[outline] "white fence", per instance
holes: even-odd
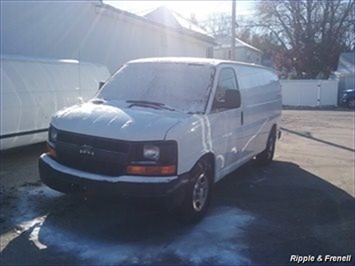
[[[283,105],[294,106],[309,106],[313,107],[320,106],[337,106],[338,88],[338,82],[335,80],[281,80],[283,103]]]

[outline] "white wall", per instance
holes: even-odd
[[[336,80],[281,80],[283,103],[283,105],[294,106],[309,106],[313,107],[320,106],[336,106],[337,102],[338,84]]]
[[[201,40],[157,25],[123,12],[118,12],[113,8],[100,5],[98,1],[4,1],[2,5],[1,20],[2,54],[19,55],[36,57],[73,59],[107,65],[111,73],[127,61],[143,57],[164,56],[187,56],[206,57],[206,49],[213,45]]]

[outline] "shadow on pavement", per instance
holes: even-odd
[[[26,156],[30,156],[34,154],[37,156],[41,154],[47,150],[47,143],[45,142],[41,142],[39,143],[22,146],[1,151],[1,158],[2,160],[7,159],[11,159],[11,157],[13,157],[18,158],[20,153],[20,158],[24,153]]]
[[[341,145],[327,141],[314,137],[308,132],[306,133],[302,133],[292,130],[282,127],[281,126],[281,130],[285,131],[289,133],[303,137],[316,141],[341,149],[346,150],[351,152],[355,152],[355,150],[351,148]]]
[[[304,170],[297,165],[289,162],[275,161],[272,165],[263,169],[259,169],[252,167],[244,167],[236,173],[240,178],[234,178],[234,174],[227,177],[217,185],[215,203],[215,207],[228,204],[255,214],[257,218],[248,226],[247,239],[251,261],[256,264],[288,264],[291,255],[323,255],[354,255],[354,198],[339,188]]]
[[[349,112],[354,112],[354,109],[349,108],[345,106],[321,106],[317,107],[305,106],[291,106],[283,105],[283,110],[298,111],[330,111]]]
[[[43,207],[49,213],[39,228],[38,241],[47,248],[41,249],[33,243],[33,235],[36,228],[33,226],[13,240],[1,253],[1,264],[97,264],[102,260],[109,259],[102,264],[140,264],[145,263],[162,264],[230,264],[241,265],[280,264],[284,265],[290,263],[290,255],[354,255],[354,198],[344,191],[290,162],[276,161],[268,167],[258,169],[252,162],[225,178],[215,186],[214,197],[209,214],[198,224],[189,226],[178,223],[174,217],[165,211],[153,210],[147,202],[137,210],[136,206],[118,203],[103,204],[99,202],[87,204],[68,197],[48,197],[50,203],[37,206],[37,213],[44,213]],[[34,202],[37,196],[33,194]]]

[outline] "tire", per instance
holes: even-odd
[[[351,100],[351,98],[347,100],[347,104],[348,108],[353,109],[354,109],[354,99],[352,98]]]
[[[211,166],[207,160],[202,159],[198,161],[191,171],[191,175],[190,180],[187,186],[185,197],[182,203],[176,210],[177,218],[181,221],[185,223],[194,223],[199,221],[206,213],[210,202],[212,189],[212,177],[213,175]]]
[[[263,166],[267,165],[271,163],[273,159],[275,150],[276,134],[276,132],[273,128],[270,133],[267,141],[267,145],[264,151],[262,152],[256,156],[256,160],[257,164]]]

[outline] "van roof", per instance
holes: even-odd
[[[247,63],[243,62],[234,61],[217,59],[209,58],[186,57],[185,57],[155,57],[151,58],[145,58],[133,60],[128,62],[129,63],[178,63],[195,64],[199,64],[212,65],[216,66],[220,64],[234,64],[251,66],[263,68],[268,69],[273,71],[275,70],[260,65]]]

